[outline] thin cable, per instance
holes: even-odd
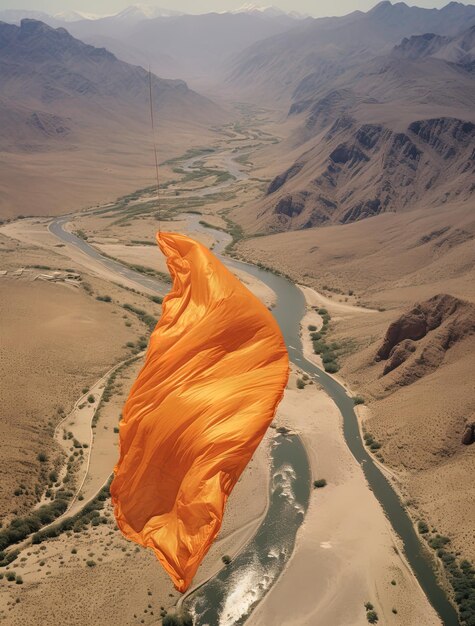
[[[149,67],[149,86],[150,114],[152,130],[152,134],[155,164],[156,180],[157,206],[158,223],[159,233],[161,232],[161,221],[160,198],[160,193],[159,172],[157,150],[156,138],[155,133],[155,126],[153,110],[152,82],[152,76],[150,66]]]

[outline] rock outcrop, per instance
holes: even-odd
[[[439,294],[424,302],[415,305],[412,309],[390,325],[383,341],[375,356],[376,362],[385,361],[382,376],[386,376],[392,372],[397,377],[391,382],[401,385],[407,385],[436,369],[442,363],[448,350],[461,340],[475,333],[475,305],[447,294]]]
[[[271,182],[267,191],[267,196],[273,193],[279,189],[290,179],[297,175],[301,170],[303,166],[303,163],[295,163],[285,172],[280,175],[276,176]]]
[[[472,197],[475,190],[472,180],[475,173],[475,124],[467,120],[445,117],[417,120],[410,123],[405,132],[397,132],[381,124],[356,124],[352,118],[344,115],[337,118],[323,137],[315,155],[304,155],[284,172],[273,179],[266,193],[273,205],[270,213],[281,215],[277,229],[299,229],[327,222],[347,224],[390,211],[397,211],[415,206],[423,200],[438,206],[454,199],[465,201]],[[311,177],[314,159],[321,160],[315,176]],[[320,102],[319,115],[326,117],[325,109]],[[457,246],[458,236],[453,244]]]

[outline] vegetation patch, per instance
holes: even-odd
[[[39,544],[48,539],[57,537],[67,531],[80,532],[85,529],[88,525],[95,526],[102,524],[107,524],[108,519],[100,514],[104,507],[105,502],[110,496],[109,489],[112,478],[112,476],[106,484],[100,491],[96,497],[90,502],[79,512],[73,516],[58,523],[46,529],[35,533],[32,538],[32,544]]]
[[[225,251],[228,255],[234,253],[234,249],[238,242],[245,238],[244,230],[241,226],[229,218],[227,214],[223,213],[222,212],[221,216],[226,223],[226,231],[232,236],[232,241],[226,246]]]
[[[384,458],[379,451],[382,447],[381,443],[377,441],[371,433],[365,432],[363,436],[364,441],[365,445],[371,453],[375,454],[376,458],[382,462],[384,462]]]
[[[96,427],[100,417],[101,410],[105,404],[109,402],[112,397],[114,391],[116,378],[123,370],[138,359],[135,357],[129,359],[112,372],[108,379],[98,407],[97,408],[93,417],[92,424],[92,428]],[[143,345],[148,345],[144,337],[139,340],[138,346],[135,348],[138,353],[143,349]]]
[[[367,601],[364,605],[364,606],[366,610],[366,615],[367,621],[371,624],[376,624],[379,620],[378,614],[376,612],[372,603]]]
[[[310,334],[312,341],[314,352],[321,356],[324,369],[328,373],[335,373],[339,371],[340,365],[338,360],[339,352],[341,345],[336,342],[329,342],[327,336],[331,317],[326,308],[319,308],[318,313],[322,319],[322,328],[318,332],[315,326],[309,326]]]
[[[0,531],[0,567],[4,567],[14,560],[16,557],[14,552],[5,553],[4,550],[9,547],[26,539],[29,535],[38,531],[44,526],[51,523],[60,516],[67,510],[69,501],[73,494],[63,489],[59,489],[56,493],[54,501],[44,505],[33,511],[29,515],[12,520],[8,527]]]
[[[159,296],[150,296],[150,300],[155,303],[161,305],[163,301],[163,297]]]
[[[426,522],[419,520],[417,527],[419,532],[425,539],[428,545],[435,553],[444,570],[448,581],[452,588],[454,600],[456,604],[461,624],[464,626],[475,626],[475,569],[470,561],[465,559],[459,560],[455,554],[447,549],[450,544],[450,538],[430,531]]]
[[[322,478],[321,478],[314,481],[313,484],[314,489],[319,489],[324,488],[327,484],[327,483],[326,479]]]
[[[157,323],[157,319],[148,313],[144,310],[127,303],[122,305],[124,309],[136,315],[143,323],[147,325],[151,332],[154,329]]]

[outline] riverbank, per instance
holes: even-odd
[[[340,425],[340,412],[326,394],[309,385],[303,390],[297,390],[294,376],[293,387],[287,393],[278,417],[301,433],[311,459],[314,479],[324,473],[329,485],[322,490],[315,491],[308,517],[298,535],[295,553],[276,586],[255,612],[265,611],[261,624],[290,623],[297,610],[296,599],[301,610],[297,624],[314,624],[316,616],[327,615],[326,623],[337,626],[349,623],[367,623],[363,602],[371,602],[388,623],[390,619],[408,615],[435,615],[409,570],[404,574],[404,563],[396,553],[389,525],[365,480],[362,471],[349,452]],[[269,474],[268,458],[259,447],[258,455],[263,454],[263,471],[242,475],[242,496],[236,488],[234,501],[230,500],[226,518],[231,526],[224,526],[221,537],[214,545],[198,574],[195,583],[222,567],[221,556],[226,553],[233,556],[259,525],[267,492],[266,487]],[[170,588],[169,582],[160,575],[160,590],[154,593],[154,607],[157,600],[167,607],[177,596]],[[156,564],[145,551],[135,552],[133,547],[127,549],[128,562],[138,564],[142,561],[152,577]],[[290,295],[296,307],[289,320],[289,328],[298,335],[299,313],[298,291],[289,283]],[[58,251],[68,253],[71,248],[99,271],[103,264],[66,242]],[[114,609],[114,614],[129,615],[122,599]],[[114,551],[117,567],[123,561],[119,552],[124,550],[122,540]],[[123,588],[123,579],[116,570],[113,581],[117,588]],[[315,591],[313,582],[316,571],[322,583],[318,595]],[[134,607],[140,603],[135,589],[128,599]],[[291,337],[292,353],[298,362],[298,345]],[[83,588],[89,588],[91,576],[88,572],[82,580]],[[403,623],[434,624],[439,623],[435,616],[435,621],[407,621]],[[245,274],[250,275],[255,268],[249,265]],[[124,279],[115,272],[115,281]],[[112,614],[103,623],[113,622]],[[261,280],[269,284],[267,273]],[[401,606],[391,605],[393,601],[401,602]],[[254,615],[247,623],[255,624]],[[282,299],[286,302],[284,286]],[[390,585],[389,591],[382,585]]]
[[[267,626],[271,624],[284,624],[292,626],[312,626],[316,623],[338,625],[363,625],[368,623],[364,603],[371,602],[374,606],[381,623],[410,626],[434,626],[441,623],[418,584],[401,553],[400,545],[378,502],[369,488],[361,468],[349,451],[344,440],[340,412],[328,395],[316,385],[308,385],[302,390],[295,388],[287,390],[278,412],[276,423],[296,430],[301,436],[307,449],[314,479],[324,478],[328,484],[323,488],[314,490],[304,523],[298,534],[295,551],[280,578],[258,607],[248,622],[254,626]]]

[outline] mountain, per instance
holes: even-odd
[[[116,186],[129,189],[137,187],[137,173],[148,176],[151,172],[146,165],[150,136],[148,71],[120,61],[107,50],[92,47],[74,38],[64,28],[54,29],[39,21],[23,20],[20,27],[0,22],[0,119],[3,130],[0,145],[3,175],[0,186],[0,205],[14,213],[22,205],[24,189],[15,194],[14,185],[25,173],[32,162],[45,162],[51,159],[62,167],[52,167],[48,179],[48,190],[41,178],[29,180],[32,194],[37,183],[44,190],[35,196],[37,205],[28,212],[42,211],[46,202],[51,211],[59,211],[65,198],[76,201],[95,196],[98,190],[112,189]],[[153,96],[160,120],[161,150],[167,152],[173,144],[175,153],[180,150],[180,139],[193,133],[199,137],[208,133],[207,128],[225,115],[214,103],[190,90],[182,80],[165,80],[152,76]],[[56,184],[60,192],[52,199],[48,191]],[[89,181],[85,189],[81,180]],[[126,173],[117,177],[125,167]]]
[[[72,22],[81,20],[85,19],[92,20],[103,18],[104,16],[96,14],[81,12],[72,10],[58,13],[54,15],[54,19],[64,22]]]
[[[128,7],[115,15],[111,16],[114,20],[129,21],[140,21],[146,19],[152,19],[160,17],[169,17],[181,15],[183,14],[179,11],[164,9],[153,5],[141,4],[136,4]]]
[[[393,4],[385,0],[366,13],[358,11],[342,17],[306,20],[289,31],[255,43],[232,60],[228,67],[227,84],[250,94],[252,89],[263,101],[273,101],[277,98],[286,101],[300,81],[306,78],[318,86],[337,76],[351,65],[387,52],[403,38],[419,34],[432,33],[452,36],[475,23],[475,6],[452,2],[441,10],[410,7],[402,2]]]
[[[469,71],[475,70],[475,25],[467,30],[456,36],[452,37],[443,36],[432,33],[406,38],[395,49],[393,55],[398,57],[412,60],[426,58],[430,57],[442,59],[455,64]]]
[[[231,13],[213,13],[198,15],[183,15],[151,17],[147,19],[125,19],[126,15],[135,14],[135,9],[128,9],[122,14],[94,21],[84,20],[72,23],[68,28],[73,35],[93,45],[106,47],[127,62],[140,63],[145,66],[151,65],[152,69],[164,76],[178,75],[189,80],[194,80],[198,77],[216,75],[221,69],[228,58],[238,53],[255,42],[292,28],[299,22],[287,15],[270,16],[267,12],[258,11]]]
[[[227,60],[255,42],[283,32],[302,22],[302,16],[270,7],[263,8],[252,5],[245,5],[236,11],[195,15],[184,15],[179,12],[145,4],[134,4],[114,15],[100,17],[73,11],[52,16],[40,13],[17,10],[0,12],[0,19],[12,23],[18,23],[24,18],[38,19],[54,27],[64,26],[73,36],[96,47],[105,47],[123,61],[148,67],[161,76],[171,78],[178,76],[193,81],[202,77],[217,76]]]
[[[4,10],[0,10],[0,21],[19,25],[22,19],[35,19],[53,25],[59,25],[60,20],[57,20],[52,16],[44,12],[18,9],[8,9]]]
[[[279,145],[265,155],[274,162],[281,161],[284,152],[284,165],[269,183],[264,200],[236,211],[235,216],[245,227],[255,232],[269,232],[307,228],[334,223],[345,224],[387,212],[396,212],[423,207],[436,207],[454,202],[473,204],[475,164],[475,76],[473,70],[473,43],[475,26],[455,36],[427,34],[406,38],[387,54],[352,63],[335,77],[325,82],[309,74],[294,90],[287,123],[294,130],[282,149]]]
[[[302,19],[306,19],[308,16],[295,11],[285,11],[277,7],[272,6],[268,6],[264,7],[248,3],[237,9],[230,11],[230,13],[240,13],[261,14],[272,19],[273,18],[278,18],[284,16],[288,16],[292,18],[297,20]]]

